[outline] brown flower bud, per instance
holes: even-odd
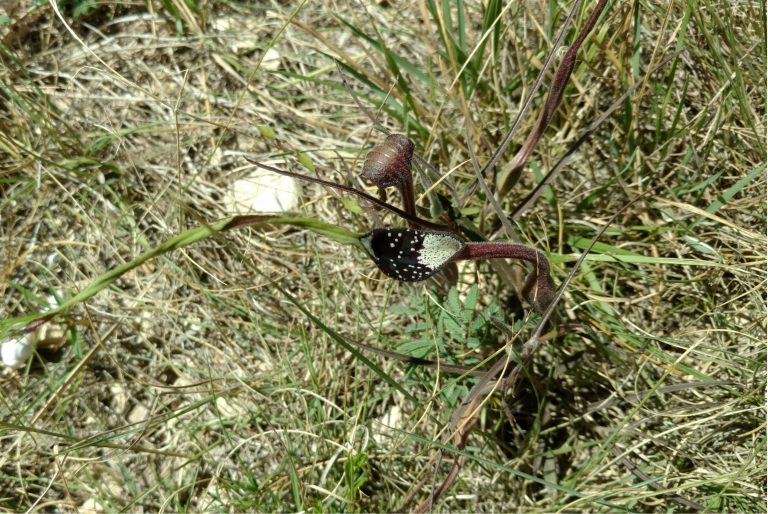
[[[414,148],[414,143],[406,137],[400,134],[390,134],[383,143],[377,145],[369,152],[363,165],[362,174],[363,178],[380,187],[384,188],[396,185],[400,185],[411,180],[411,164]]]

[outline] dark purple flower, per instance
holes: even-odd
[[[426,280],[444,268],[447,263],[464,260],[480,260],[496,258],[512,258],[528,262],[533,265],[533,270],[524,284],[522,292],[525,298],[538,312],[543,313],[553,300],[556,292],[550,273],[549,264],[544,253],[521,244],[506,242],[465,242],[452,232],[423,230],[410,228],[378,228],[361,237],[361,243],[377,265],[387,276],[403,282],[413,282]]]
[[[412,282],[425,280],[437,273],[464,249],[465,243],[451,232],[428,231],[404,228],[381,228],[372,231],[361,238],[361,243],[377,265],[386,275],[399,281]]]

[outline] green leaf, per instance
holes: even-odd
[[[72,11],[72,17],[77,18],[83,16],[96,7],[96,2],[93,0],[84,0],[86,1],[74,2],[74,7]]]
[[[427,339],[418,339],[399,345],[398,346],[398,352],[420,358],[424,358],[434,352],[435,348],[435,342]],[[442,348],[440,350],[442,354]]]
[[[698,259],[678,258],[645,256],[619,255],[590,254],[585,257],[584,262],[617,262],[641,265],[645,264],[652,265],[700,266],[718,268],[725,268],[729,266],[723,263]],[[550,262],[558,264],[577,261],[580,255],[568,255],[550,254]]]
[[[487,317],[482,315],[477,317],[473,320],[469,326],[468,331],[470,333],[475,333],[482,329],[487,323],[489,318],[485,318]]]
[[[389,58],[393,59],[395,65],[395,69],[402,69],[409,74],[428,85],[433,85],[433,81],[429,74],[425,73],[420,67],[415,65],[408,60],[394,54],[390,53]],[[336,13],[335,17],[342,23],[351,29],[358,36],[373,46],[375,50],[384,53],[386,49],[380,41],[370,36],[366,31],[362,30]]]
[[[596,254],[624,255],[631,256],[640,256],[640,254],[604,243],[600,242],[596,242],[592,247],[592,252]],[[587,248],[592,242],[590,239],[578,237],[573,237],[568,239],[569,244],[574,248],[583,249]]]
[[[452,287],[448,293],[447,304],[446,306],[451,314],[458,317],[462,316],[462,307],[459,301],[457,288]]]
[[[468,293],[467,294],[464,304],[464,308],[465,312],[472,313],[474,312],[477,301],[478,295],[478,289],[477,284],[473,284]]]
[[[274,224],[272,225],[285,224],[305,228],[317,234],[335,241],[342,244],[355,246],[361,249],[360,239],[361,235],[344,228],[312,218],[277,217],[261,223],[264,224]]]
[[[718,209],[724,205],[753,180],[758,176],[762,174],[767,164],[764,161],[763,163],[754,168],[749,174],[738,181],[732,186],[718,197],[716,201],[712,202],[705,210],[713,215]]]
[[[8,337],[7,331],[21,329],[21,325],[48,316],[52,317],[64,313],[79,303],[89,299],[105,288],[111,285],[124,274],[161,255],[190,245],[206,239],[222,231],[246,226],[287,224],[304,228],[343,244],[347,244],[363,248],[359,240],[361,236],[344,228],[310,218],[280,217],[265,215],[245,215],[219,221],[211,224],[190,229],[162,243],[156,247],[135,258],[100,275],[73,297],[51,310],[0,321],[0,341]]]
[[[341,197],[340,199],[345,209],[351,213],[355,214],[359,214],[363,213],[363,210],[359,203],[356,200],[345,197]]]
[[[276,138],[276,134],[274,130],[269,126],[265,125],[261,125],[257,127],[260,134],[264,137],[271,140],[275,140]]]
[[[316,169],[313,162],[309,156],[309,155],[301,151],[297,151],[297,159],[300,164],[308,170],[313,173],[315,173]]]
[[[294,501],[294,505],[297,511],[304,511],[301,490],[301,486],[297,471],[292,458],[289,454],[287,457],[287,464],[289,473],[292,496]]]

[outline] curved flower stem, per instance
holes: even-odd
[[[375,205],[391,211],[409,222],[429,229],[441,231],[450,230],[448,226],[435,223],[416,217],[412,216],[406,212],[375,197],[352,187],[325,180],[280,169],[273,166],[246,158],[247,161],[263,169],[282,175],[291,177],[308,182],[316,183],[339,190],[351,193],[370,202]]]
[[[409,175],[398,187],[402,197],[403,205],[405,212],[407,213],[415,219],[418,218],[416,211],[415,195],[412,177]],[[414,228],[420,226],[412,220],[409,220],[410,226]]]
[[[530,262],[533,266],[533,270],[524,285],[522,292],[526,300],[540,313],[544,312],[551,302],[555,294],[555,288],[550,273],[549,263],[544,253],[538,250],[518,243],[502,242],[470,242],[465,245],[464,249],[452,259],[453,261],[468,260],[479,260],[497,258],[510,258]]]
[[[572,72],[575,68],[578,51],[586,38],[596,24],[606,5],[608,0],[599,0],[576,38],[565,54],[553,77],[547,97],[536,124],[521,147],[508,165],[509,171],[498,179],[499,196],[506,195],[519,178],[523,169],[535,147],[550,123],[561,101]]]

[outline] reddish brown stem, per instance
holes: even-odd
[[[403,200],[403,205],[405,212],[409,214],[414,219],[418,218],[416,211],[415,194],[412,177],[409,174],[398,186],[400,192]],[[410,226],[414,228],[420,226],[412,220],[409,220]]]
[[[608,0],[598,0],[597,4],[576,39],[566,52],[560,64],[553,77],[549,92],[539,117],[533,129],[522,146],[509,164],[509,171],[504,177],[500,177],[499,188],[500,196],[504,196],[518,179],[520,173],[541,137],[551,121],[562,99],[564,92],[576,63],[577,53],[584,41],[595,25]]]
[[[291,177],[308,182],[316,183],[339,190],[351,193],[361,198],[365,199],[373,204],[388,210],[409,221],[409,223],[422,227],[434,230],[444,231],[450,229],[446,225],[442,225],[418,218],[408,213],[373,196],[349,186],[328,181],[314,177],[304,175],[284,170],[246,158],[247,161],[259,167],[273,172],[279,174]]]
[[[526,300],[540,313],[544,312],[551,302],[555,293],[555,288],[550,273],[549,263],[544,253],[533,248],[518,243],[500,242],[471,242],[466,244],[464,249],[452,260],[456,261],[465,260],[477,260],[497,258],[510,258],[530,262],[533,266],[533,270],[524,285],[522,292]]]

